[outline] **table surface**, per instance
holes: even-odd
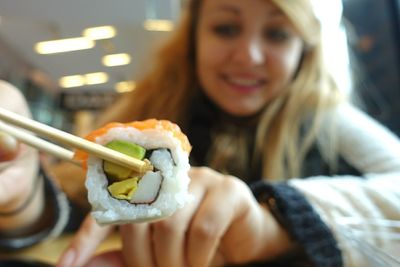
[[[0,253],[0,257],[9,257],[21,259],[31,259],[40,261],[51,264],[55,264],[62,253],[71,241],[73,234],[65,234],[55,239],[42,242],[29,248],[24,249],[14,252]],[[116,233],[109,236],[99,247],[95,253],[99,253],[120,248],[121,248],[121,242],[120,238],[117,233]]]

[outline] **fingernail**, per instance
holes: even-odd
[[[61,267],[71,267],[74,265],[72,265],[75,259],[76,255],[75,251],[72,249],[70,249],[70,250],[66,252],[60,261],[58,266]]]

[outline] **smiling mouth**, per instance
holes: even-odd
[[[266,85],[267,81],[264,79],[250,78],[234,77],[223,75],[222,77],[225,82],[234,88],[243,91],[250,91],[260,89],[264,86]]]

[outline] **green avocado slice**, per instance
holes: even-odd
[[[108,186],[108,189],[110,193],[114,198],[126,200],[130,200],[137,189],[138,185],[138,182],[139,178],[137,177],[132,177],[134,178],[124,179],[126,180],[116,182]]]
[[[146,153],[146,149],[136,144],[127,141],[121,140],[113,140],[105,145],[106,147],[137,159],[142,160]],[[134,171],[130,169],[116,164],[108,161],[104,161],[103,166],[104,171],[107,175],[109,177],[115,180],[119,181],[130,178],[137,175]]]

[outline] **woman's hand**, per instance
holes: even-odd
[[[31,231],[32,225],[40,216],[44,205],[44,196],[42,182],[36,179],[38,172],[38,154],[35,150],[17,142],[14,138],[7,134],[0,132],[0,214],[4,214],[0,218],[0,232],[11,235],[18,234],[22,234],[27,231]],[[30,118],[28,106],[22,94],[15,88],[7,83],[0,81],[0,107]],[[35,187],[35,182],[41,183]]]
[[[167,266],[200,266],[221,265],[229,263],[240,263],[271,258],[289,249],[290,245],[289,238],[266,209],[259,205],[246,185],[235,177],[223,175],[208,168],[192,168],[190,172],[191,181],[190,191],[195,198],[183,208],[170,217],[160,221],[152,223],[128,224],[120,226],[122,245],[121,251],[98,256],[91,261],[101,261],[110,263],[123,262],[128,266],[160,267]],[[84,247],[95,248],[93,244],[102,240],[97,238],[92,241],[90,234],[97,235],[96,231],[86,230],[84,234],[80,231],[75,239],[83,242],[74,242],[70,251],[89,252]],[[91,255],[80,253],[76,254],[79,264],[86,263]],[[86,234],[85,239],[78,236]],[[81,266],[76,263],[72,266]],[[58,265],[62,266],[71,266],[73,265]],[[92,225],[90,229],[95,229]],[[92,242],[89,246],[87,242]]]
[[[44,197],[42,181],[36,179],[38,164],[37,152],[30,148],[19,144],[14,138],[3,133],[0,133],[0,153],[1,157],[0,162],[0,213],[5,215],[0,217],[0,232],[12,235],[16,235],[23,234],[30,231],[31,226],[40,218],[44,204]],[[38,186],[33,183],[40,183]]]

